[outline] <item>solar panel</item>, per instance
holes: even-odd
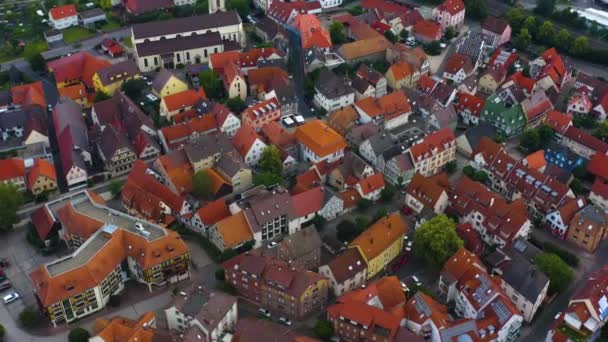
[[[432,313],[432,312],[426,303],[422,298],[418,292],[415,296],[415,306],[416,310],[420,313],[424,313],[426,317],[430,317]]]
[[[514,245],[513,247],[519,252],[522,253],[526,250],[527,246],[523,241],[519,240],[517,240]]]
[[[483,306],[484,303],[489,300],[493,293],[492,292],[490,285],[490,281],[485,274],[480,274],[479,279],[481,283],[477,288],[474,293],[473,296],[475,298],[479,304]]]
[[[501,300],[495,300],[491,305],[491,306],[495,312],[498,317],[499,322],[501,325],[505,323],[511,316],[512,315],[510,311]]]

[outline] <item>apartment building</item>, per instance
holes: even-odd
[[[416,173],[409,184],[406,189],[405,204],[414,211],[419,214],[426,208],[430,209],[437,214],[442,214],[448,205],[448,197],[447,190],[449,186],[448,177],[446,173],[441,173],[431,177],[423,177],[420,173]]]
[[[297,128],[295,135],[300,147],[302,159],[308,162],[317,163],[325,160],[329,162],[335,161],[343,157],[347,144],[343,137],[324,122],[320,120],[312,120]]]
[[[111,296],[123,292],[125,280],[132,279],[147,286],[151,292],[153,286],[161,286],[188,278],[189,249],[177,233],[138,219],[107,207],[99,196],[85,191],[77,194],[68,199],[46,203],[54,219],[61,215],[60,210],[66,207],[70,212],[70,220],[61,220],[62,225],[59,234],[62,238],[85,235],[87,230],[91,235],[87,238],[80,238],[79,246],[68,256],[43,264],[30,274],[39,308],[51,321],[53,325],[72,322],[102,309],[108,304]]]
[[[293,269],[288,263],[274,258],[262,256],[254,251],[244,253],[224,262],[226,282],[235,287],[240,295],[271,311],[276,311],[288,317],[295,319],[302,319],[321,310],[324,306],[327,300],[329,284],[327,279],[314,272]]]
[[[355,289],[359,288],[366,283],[367,279],[366,273],[367,271],[367,264],[357,248],[349,248],[339,255],[335,257],[327,264],[319,267],[319,274],[325,277],[329,280],[329,284],[335,295],[337,297],[341,296]]]
[[[446,164],[456,159],[456,139],[452,130],[446,127],[438,131],[428,134],[420,141],[410,147],[409,152],[412,161],[416,170],[424,176],[428,177],[439,173]]]
[[[570,222],[566,238],[569,241],[573,242],[588,252],[592,253],[596,251],[601,241],[605,240],[608,227],[608,214],[600,207],[591,203],[575,214]]]

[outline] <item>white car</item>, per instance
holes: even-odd
[[[413,241],[408,241],[406,245],[405,249],[407,252],[411,252],[413,244]]]
[[[417,278],[414,274],[412,277],[412,279],[417,286],[421,286],[422,284],[418,277]]]
[[[555,320],[559,319],[562,314],[561,312],[558,312],[554,317]]]
[[[408,289],[407,285],[403,282],[400,283],[402,289],[403,289],[404,292],[409,292],[409,287]]]
[[[287,326],[291,326],[292,324],[292,322],[288,319],[284,317],[281,317],[278,319],[279,323],[280,323]]]
[[[6,304],[10,303],[20,298],[20,295],[16,292],[14,291],[2,297],[2,299],[3,303]]]
[[[267,245],[267,248],[272,249],[270,248],[274,248],[278,246],[278,243],[273,241],[271,242]]]
[[[271,317],[271,314],[269,310],[262,308],[261,307],[258,311],[260,314],[269,318]]]
[[[154,96],[156,95],[151,94],[147,94],[146,96],[150,101],[154,102],[158,100],[158,97]]]
[[[448,46],[444,43],[440,43],[440,48],[442,49],[444,49]]]

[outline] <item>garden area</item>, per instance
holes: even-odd
[[[63,33],[64,41],[68,44],[74,43],[88,38],[94,35],[95,33],[94,31],[81,27],[71,27],[62,31]]]

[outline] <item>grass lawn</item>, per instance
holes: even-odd
[[[131,37],[124,37],[122,41],[124,45],[130,48],[134,47],[133,46],[132,42]]]
[[[90,37],[94,34],[86,29],[79,27],[71,27],[62,31],[64,39],[65,42],[69,44],[77,42]]]
[[[107,23],[102,26],[101,29],[104,32],[110,32],[115,30],[121,27],[119,22],[110,19]]]

